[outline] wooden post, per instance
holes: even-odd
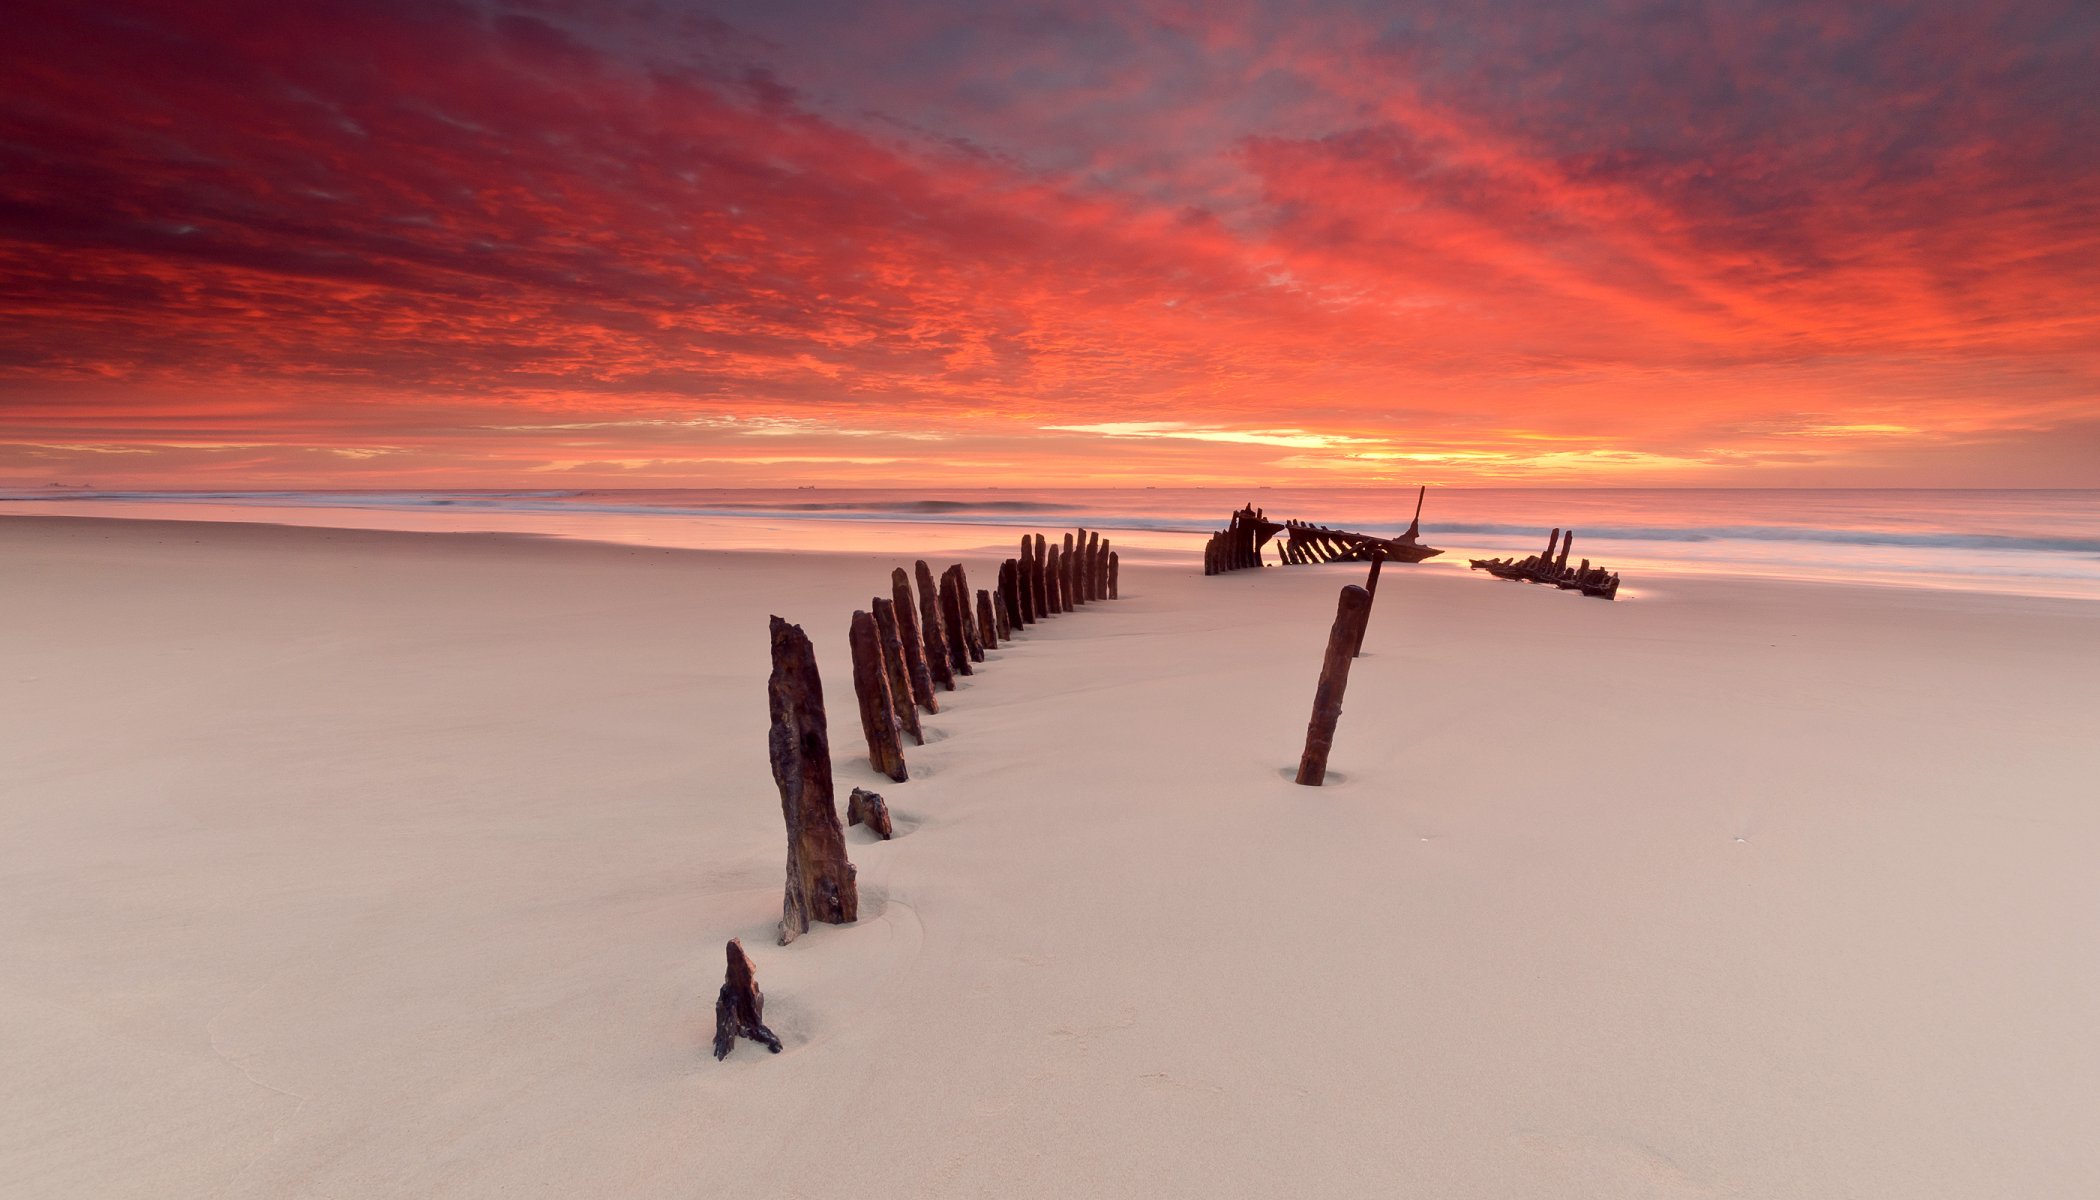
[[[1061,568],[1059,548],[1054,544],[1048,547],[1044,577],[1049,603],[1049,610],[1054,614],[1068,611],[1064,603],[1061,586]]]
[[[713,1046],[714,1055],[719,1062],[730,1053],[738,1036],[747,1037],[764,1045],[774,1054],[782,1051],[780,1039],[763,1023],[764,998],[755,981],[755,974],[749,959],[738,938],[727,942],[727,968],[716,1006],[717,1025]]]
[[[1023,628],[1025,595],[1020,582],[1019,563],[1017,559],[1009,559],[1002,563],[999,594],[1002,601],[1000,635],[1002,640],[1009,639],[1012,631]]]
[[[1353,584],[1342,588],[1335,620],[1331,628],[1304,749],[1296,778],[1298,785],[1322,786],[1335,730],[1340,715],[1354,649],[1360,642],[1370,606],[1370,596],[1364,588]]]
[[[1367,626],[1371,603],[1375,601],[1380,575],[1385,558],[1383,551],[1373,551],[1370,569],[1365,587],[1368,597],[1363,624],[1359,629],[1357,641],[1352,651],[1351,657],[1357,657],[1361,655],[1364,632]]]
[[[974,592],[970,586],[965,566],[957,562],[948,569],[955,575],[964,619],[963,623],[966,645],[972,662],[983,662],[985,650],[990,648],[990,632],[980,627],[972,602]]]
[[[1039,615],[1036,607],[1032,579],[1032,539],[1025,534],[1021,539],[1020,556],[1015,560],[1016,586],[1020,623],[1024,627],[1035,622]]]
[[[1084,603],[1084,598],[1079,594],[1076,586],[1076,573],[1077,559],[1075,551],[1073,535],[1067,532],[1064,536],[1060,583],[1064,610],[1071,611]]]
[[[884,667],[878,626],[873,616],[865,611],[856,611],[851,618],[849,633],[853,681],[871,766],[894,781],[903,782],[908,778]]]
[[[1039,618],[1045,615],[1054,614],[1055,610],[1049,606],[1045,542],[1043,535],[1039,533],[1033,536],[1033,557],[1034,563],[1032,584],[1034,589],[1035,610]]]
[[[913,700],[928,713],[939,713],[934,687],[934,678],[925,654],[926,641],[922,635],[914,603],[909,579],[902,568],[895,568],[892,577],[892,606],[901,645],[910,677]]]
[[[774,615],[769,623],[773,666],[768,688],[771,723],[768,746],[771,769],[779,790],[788,839],[786,883],[779,937],[784,946],[807,930],[812,920],[836,924],[850,923],[857,919],[857,887],[836,810],[821,681],[810,641],[802,629]]]
[[[956,673],[946,631],[943,625],[938,592],[929,567],[924,560],[917,560],[914,567],[918,592],[918,600],[925,655],[932,678],[943,690],[954,690]]]
[[[1096,536],[1090,543],[1089,564],[1090,591],[1096,600],[1106,599],[1106,567],[1109,542]]]
[[[1573,537],[1573,530],[1569,529],[1564,537],[1553,567],[1553,573],[1556,580],[1564,576],[1566,571],[1567,561],[1571,550]]]
[[[1118,579],[1119,565],[1117,552],[1111,551],[1108,557],[1107,575],[1109,599],[1119,599]]]
[[[984,649],[988,651],[998,648],[998,622],[990,591],[979,588],[976,592],[976,625],[983,642]]]
[[[877,597],[872,600],[872,608],[877,627],[894,718],[902,731],[911,737],[915,744],[924,745],[923,729],[920,723],[913,682],[893,600]]]
[[[957,675],[968,676],[974,674],[965,631],[966,614],[953,568],[942,574],[937,594],[945,642],[944,651],[952,668]]]
[[[991,599],[994,617],[995,635],[1002,644],[1011,640],[1011,628],[1008,595],[1002,590],[994,589],[991,594]]]

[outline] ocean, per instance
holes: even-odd
[[[249,521],[328,527],[523,534],[693,548],[958,552],[1010,546],[1023,530],[1099,529],[1135,560],[1191,562],[1205,535],[1249,502],[1270,515],[1383,534],[1399,533],[1413,517],[1417,492],[1393,488],[880,489],[840,487],[766,490],[690,489],[81,492],[52,490],[0,492],[0,513]],[[2100,599],[2100,490],[1691,489],[1541,488],[1431,488],[1422,511],[1422,541],[1446,551],[1426,566],[1464,571],[1468,557],[1518,555],[1544,549],[1550,528],[1574,530],[1574,555],[1621,572],[1636,600],[1644,584],[1686,574],[1754,576]]]

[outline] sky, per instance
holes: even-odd
[[[0,486],[137,488],[1261,484],[2100,487],[2100,4],[2060,2],[1725,0],[986,3],[403,2],[16,3],[0,46]]]

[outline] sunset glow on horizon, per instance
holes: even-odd
[[[461,487],[1095,484],[1558,484],[1746,486],[2100,486],[2100,9],[2088,3],[1657,4],[1490,0],[1451,4],[703,5],[544,3],[26,5],[0,62],[0,486]]]

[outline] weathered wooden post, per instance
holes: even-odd
[[[1370,596],[1364,588],[1353,584],[1342,588],[1335,620],[1331,628],[1304,749],[1296,778],[1298,785],[1322,786],[1335,730],[1340,715],[1354,649],[1360,642],[1370,606]]]
[[[919,612],[926,658],[932,678],[943,690],[954,690],[956,673],[947,632],[943,624],[939,595],[930,569],[924,560],[917,560],[914,567],[918,592]]]
[[[1040,617],[1035,602],[1032,580],[1032,540],[1028,535],[1022,535],[1019,558],[1014,560],[1016,576],[1016,589],[1020,620],[1022,627],[1033,623]]]
[[[991,592],[991,601],[994,615],[995,635],[1001,644],[1010,641],[1012,627],[1010,621],[1009,598],[1002,590],[996,589]]]
[[[924,745],[923,729],[920,723],[909,663],[905,650],[893,600],[878,597],[873,599],[871,605],[877,628],[894,718],[899,728],[917,744]]]
[[[939,713],[934,687],[934,680],[925,653],[926,642],[921,632],[908,576],[902,568],[895,568],[892,575],[892,608],[911,682],[913,700],[928,713]]]
[[[1069,532],[1064,535],[1064,548],[1061,563],[1062,574],[1060,579],[1064,611],[1072,611],[1085,602],[1076,585],[1077,573],[1077,559],[1073,535]]]
[[[1111,599],[1119,598],[1118,576],[1119,572],[1118,553],[1113,551],[1109,555],[1107,568],[1108,594]]]
[[[976,625],[983,642],[984,649],[988,651],[998,648],[998,621],[990,592],[979,588],[976,592]]]
[[[851,618],[849,633],[853,681],[871,766],[894,781],[901,782],[908,778],[884,667],[878,626],[873,616],[865,611],[856,611]]]
[[[1038,533],[1033,536],[1034,556],[1034,579],[1036,611],[1039,617],[1046,614],[1055,615],[1056,609],[1048,604],[1048,578],[1045,536]]]
[[[1106,566],[1110,543],[1103,538],[1092,542],[1089,556],[1090,576],[1090,589],[1096,600],[1107,599],[1106,576]]]
[[[1007,559],[1001,566],[999,596],[1002,602],[1000,638],[1007,641],[1013,630],[1019,630],[1025,625],[1024,616],[1025,597],[1021,586],[1018,559]]]
[[[984,647],[975,619],[971,593],[964,570],[960,564],[953,564],[944,573],[942,584],[944,594],[951,585],[955,593],[955,629],[960,633],[965,664],[984,661]],[[944,599],[944,617],[947,612]],[[972,673],[964,669],[963,674]]]
[[[1565,576],[1568,558],[1571,550],[1573,537],[1573,530],[1569,529],[1564,537],[1553,567],[1553,576],[1557,580]]]
[[[810,641],[802,629],[774,615],[770,625],[773,667],[768,688],[771,723],[767,748],[779,792],[789,842],[780,941],[785,946],[807,930],[812,920],[836,924],[852,923],[857,917],[857,889],[854,869],[848,859],[836,809],[821,681]]]
[[[953,568],[942,574],[937,593],[940,617],[943,623],[944,651],[952,668],[958,676],[974,675],[965,630],[966,615]]]
[[[1383,551],[1373,551],[1371,563],[1365,588],[1368,596],[1364,621],[1360,628],[1357,641],[1352,651],[1351,657],[1357,657],[1361,655],[1364,632],[1367,628],[1370,606],[1375,601],[1380,575],[1385,558]]]
[[[757,985],[752,965],[738,938],[727,942],[727,968],[716,1006],[717,1025],[713,1045],[714,1055],[719,1062],[730,1053],[738,1036],[747,1037],[764,1045],[774,1054],[782,1051],[780,1039],[763,1023],[764,997]]]
[[[1069,611],[1062,595],[1062,574],[1059,547],[1053,543],[1048,549],[1044,573],[1044,579],[1048,597],[1050,611],[1054,614]]]

